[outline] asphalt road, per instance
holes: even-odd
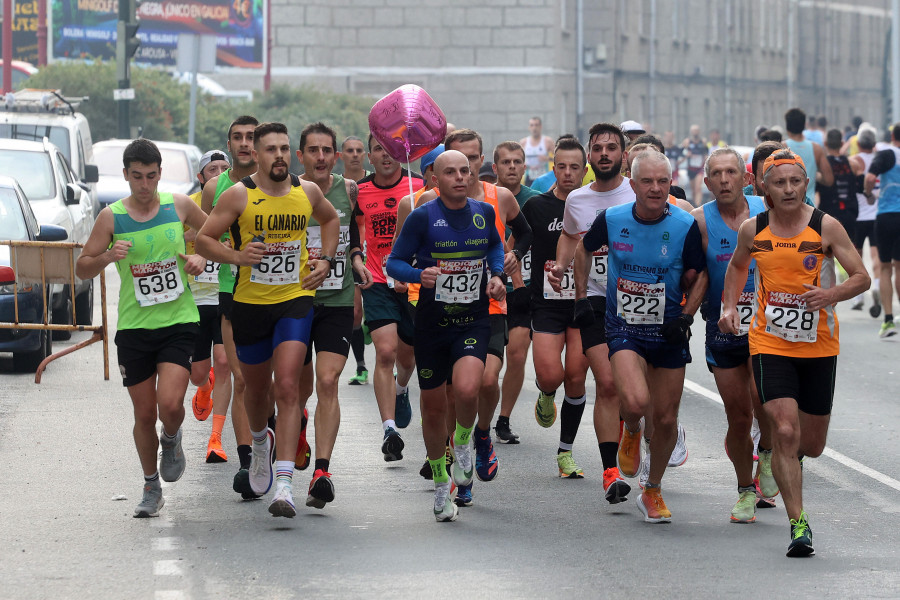
[[[511,421],[523,440],[519,446],[496,445],[501,470],[495,482],[474,484],[475,506],[463,509],[456,523],[435,523],[431,511],[432,485],[417,474],[425,455],[417,409],[405,437],[404,461],[385,464],[380,453],[381,429],[372,388],[341,385],[342,425],[331,465],[337,498],[321,512],[302,505],[311,472],[296,473],[294,491],[299,513],[295,519],[275,519],[267,513],[268,500],[243,502],[230,488],[237,463],[233,435],[226,426],[224,441],[231,462],[209,466],[203,462],[211,422],[198,423],[187,408],[184,441],[189,467],[180,482],[163,485],[166,503],[159,519],[132,519],[131,514],[141,495],[141,476],[132,440],[130,403],[113,367],[110,382],[103,381],[99,345],[53,362],[38,387],[30,374],[14,374],[8,354],[0,360],[0,598],[310,598],[331,597],[406,598],[467,596],[517,598],[694,597],[900,598],[900,559],[894,537],[900,528],[900,416],[896,407],[899,345],[877,340],[878,320],[840,306],[842,349],[827,456],[805,462],[805,493],[817,555],[809,559],[786,559],[789,528],[783,507],[760,512],[754,525],[731,525],[728,514],[737,496],[733,471],[724,451],[725,418],[703,359],[701,326],[698,322],[681,412],[690,454],[686,465],[668,471],[662,485],[675,521],[667,525],[643,524],[633,498],[614,507],[603,500],[601,463],[590,420],[593,386],[574,453],[587,478],[573,481],[558,479],[555,458],[559,423],[549,431],[538,427],[532,415],[536,390],[531,373]],[[110,314],[114,319],[117,277],[110,271]],[[342,383],[353,374],[348,364]]]

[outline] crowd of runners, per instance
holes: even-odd
[[[164,504],[160,481],[176,482],[186,470],[181,433],[188,382],[198,386],[190,404],[197,420],[213,419],[205,461],[228,462],[221,438],[230,406],[238,463],[232,489],[248,501],[272,494],[267,508],[273,516],[295,517],[294,471],[311,468],[306,505],[321,509],[336,498],[329,467],[340,423],[339,379],[352,348],[356,364],[353,386],[369,383],[364,344],[375,346],[371,382],[383,429],[378,439],[385,462],[404,459],[403,431],[413,418],[409,381],[416,376],[426,456],[420,475],[434,482],[433,516],[451,522],[473,501],[473,481],[491,482],[501,469],[493,443],[519,444],[510,420],[523,386],[530,345],[538,391],[532,410],[538,425],[549,429],[559,419],[558,472],[563,479],[584,477],[572,449],[585,410],[587,374],[595,380],[593,423],[602,462],[605,499],[612,505],[631,499],[647,522],[669,522],[673,517],[662,496],[664,472],[687,462],[688,451],[679,413],[693,321],[699,315],[705,322],[705,358],[726,408],[725,449],[734,467],[737,495],[729,520],[748,524],[780,494],[790,522],[789,557],[813,554],[812,533],[802,499],[802,460],[823,452],[832,404],[839,334],[835,303],[853,299],[859,309],[871,281],[860,255],[866,238],[879,254],[880,296],[872,306],[886,314],[881,337],[893,336],[891,269],[900,256],[900,126],[892,130],[893,144],[877,153],[874,133],[862,127],[849,143],[827,131],[824,149],[804,138],[805,114],[794,108],[785,115],[789,141],[763,141],[747,156],[724,144],[701,141],[697,130],[674,152],[634,122],[595,124],[583,143],[570,134],[551,141],[532,118],[530,138],[496,144],[487,174],[482,136],[470,129],[451,129],[443,143],[420,159],[417,173],[403,168],[374,137],[338,139],[330,126],[314,122],[299,132],[243,115],[226,132],[226,149],[206,152],[199,165],[202,190],[192,197],[157,192],[163,161],[154,143],[137,138],[124,150],[123,171],[132,193],[102,211],[76,265],[79,278],[91,278],[113,263],[121,278],[116,346],[121,374],[135,409],[134,437],[144,477],[143,494],[134,517],[155,517]],[[709,191],[710,202],[693,206],[673,181],[682,160]],[[544,193],[524,185],[551,175],[553,179]],[[857,225],[877,201],[874,228]],[[303,167],[302,176],[289,172],[294,155]],[[307,425],[314,427],[314,449],[307,441]],[[314,416],[305,406],[315,392]]]

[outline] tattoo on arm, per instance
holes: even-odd
[[[357,202],[358,192],[358,186],[356,182],[348,179],[348,187],[347,191],[351,202],[351,206],[355,206]]]

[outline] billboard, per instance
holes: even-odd
[[[138,34],[142,44],[134,58],[137,63],[174,67],[176,62],[178,34],[183,33],[215,35],[217,39],[217,65],[223,67],[262,68],[264,55],[264,0],[142,0],[136,10],[141,24]],[[51,54],[54,59],[97,58],[114,61],[117,34],[118,4],[117,0],[52,0],[52,21]]]
[[[16,0],[14,8],[14,17],[12,25],[13,58],[37,65],[38,61],[37,29],[38,15],[38,0]],[[2,41],[2,33],[0,33],[0,41]]]

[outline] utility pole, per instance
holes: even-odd
[[[3,0],[3,21],[2,28],[3,32],[2,51],[3,59],[2,82],[3,90],[7,92],[12,92],[12,65],[13,55],[12,32],[13,10],[13,4],[12,0]]]
[[[139,26],[136,11],[139,0],[119,0],[118,7],[118,16],[116,57],[118,89],[114,96],[118,103],[118,138],[123,139],[131,139],[129,103],[135,96],[130,84],[130,67],[131,61],[140,46],[140,40],[136,37]]]
[[[900,122],[900,0],[892,0],[892,7],[891,46],[891,102],[892,113],[891,117],[892,123],[896,123]]]

